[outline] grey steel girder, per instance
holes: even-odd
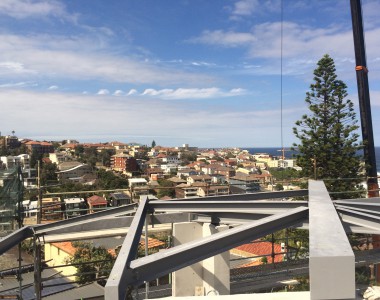
[[[141,200],[138,208],[136,212],[128,233],[123,243],[108,279],[105,288],[105,299],[125,299],[127,291],[124,285],[127,278],[127,271],[129,267],[131,261],[136,257],[138,245],[140,241],[141,235],[142,230],[144,225],[146,216],[148,209],[148,204],[149,200],[147,196],[146,199]]]
[[[119,217],[103,217],[94,219],[86,220],[85,221],[63,226],[57,226],[57,228],[52,227],[47,231],[38,231],[38,234],[46,236],[49,235],[65,234],[73,232],[80,233],[78,232],[97,231],[112,229],[117,229],[130,226],[133,220],[134,216],[121,216]],[[190,217],[188,213],[169,213],[167,214],[153,214],[149,216],[149,225],[182,222],[186,222],[190,220]]]
[[[308,201],[235,201],[222,201],[218,202],[214,201],[192,200],[186,201],[151,201],[149,205],[154,212],[163,212],[174,211],[198,213],[207,212],[207,213],[216,212],[234,212],[249,213],[270,215],[287,211],[287,210],[299,207],[308,207]]]
[[[136,286],[142,283],[159,277],[168,273],[182,268],[228,250],[234,247],[261,237],[268,234],[307,220],[308,216],[308,208],[303,207],[299,207],[246,224],[200,239],[141,258],[131,261],[129,269],[118,269],[119,273],[124,272],[126,281],[122,283],[125,290],[129,286]],[[106,294],[106,300],[123,298],[109,298],[110,294]]]
[[[0,239],[0,255],[4,253],[24,240],[33,236],[33,228],[29,226],[25,227],[23,227],[10,234],[5,237]]]
[[[362,211],[358,211],[347,207],[340,206],[336,206],[337,210],[341,217],[342,221],[355,225],[365,227],[370,229],[379,231],[380,227],[380,216],[369,213],[366,213]]]
[[[279,199],[295,197],[303,197],[308,196],[308,190],[305,189],[301,190],[280,191],[270,192],[263,192],[253,193],[237,194],[218,196],[208,196],[200,198],[199,197],[200,201],[243,201],[258,200]],[[175,199],[169,201],[186,201],[190,198],[183,198],[181,199]]]
[[[82,224],[90,223],[97,219],[104,218],[114,217],[127,214],[133,214],[136,210],[137,204],[131,204],[122,206],[94,213],[76,217],[52,223],[34,226],[34,231],[35,229],[36,234],[42,234],[46,233],[50,231],[54,231],[65,228],[71,228],[75,226],[77,228]]]
[[[380,212],[380,203],[368,201],[364,201],[364,199],[358,199],[357,201],[353,201],[339,200],[334,201],[334,204],[337,205],[341,205],[345,206],[350,207],[353,209],[357,208],[358,209],[365,209],[367,210]]]

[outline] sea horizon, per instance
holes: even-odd
[[[272,156],[282,157],[282,147],[243,147],[239,149],[248,150],[248,152],[252,154],[259,153],[267,153]],[[376,167],[377,172],[380,173],[380,146],[375,146]],[[289,159],[293,158],[293,156],[298,152],[295,150],[290,150],[290,147],[284,147],[285,150],[284,153],[285,158]]]

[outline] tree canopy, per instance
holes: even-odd
[[[297,163],[302,169],[302,174],[310,178],[323,179],[329,192],[338,192],[358,190],[359,178],[361,170],[361,159],[357,152],[363,147],[358,141],[359,137],[357,131],[358,127],[353,102],[347,98],[347,87],[345,83],[337,78],[334,60],[327,54],[320,59],[314,72],[314,81],[310,86],[310,91],[306,93],[305,101],[311,113],[302,116],[301,120],[297,121],[293,131],[299,142],[292,145],[300,151],[297,157]],[[347,193],[332,195],[333,198],[348,198],[357,197],[358,194]]]

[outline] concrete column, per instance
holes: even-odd
[[[230,295],[230,257],[229,250],[225,252],[220,254],[209,258],[203,261],[203,284],[205,295]],[[226,230],[228,230],[228,226],[225,225],[217,227],[211,224],[205,223],[203,226],[203,235],[204,237]]]
[[[173,273],[172,282],[172,297],[189,296],[194,296],[196,289],[200,291],[203,290],[203,272],[202,261],[192,265],[185,268],[179,270]],[[173,227],[173,247],[189,242],[203,237],[202,229],[202,225],[198,223],[187,222],[185,223],[175,223]]]
[[[225,252],[177,271],[173,273],[172,292],[173,297],[188,296],[219,295],[228,295],[230,292],[230,269],[229,262],[230,258],[228,250]],[[228,226],[219,226],[217,227],[208,223],[202,225],[198,223],[189,222],[187,223],[180,223],[174,224],[173,231],[173,241],[174,247],[187,242],[202,238],[221,231],[228,230]]]

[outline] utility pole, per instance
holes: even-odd
[[[42,216],[42,195],[41,191],[40,176],[40,162],[38,159],[37,164],[37,178],[38,202],[37,222],[37,224],[41,224]]]
[[[361,0],[350,0],[351,7],[352,23],[356,65],[356,71],[358,90],[362,135],[364,146],[364,156],[367,175],[368,195],[370,197],[379,197],[376,162],[371,111],[369,90],[368,77],[368,70],[366,60],[365,42],[364,38],[362,14],[361,4]]]

